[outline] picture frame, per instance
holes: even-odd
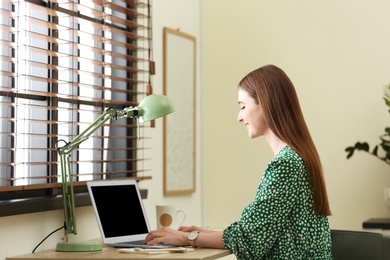
[[[163,118],[163,179],[163,188],[165,196],[189,194],[195,192],[196,160],[196,38],[186,33],[166,27],[163,27],[163,93],[171,99],[175,107],[176,111],[168,116]]]

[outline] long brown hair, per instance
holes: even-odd
[[[262,107],[266,123],[276,136],[282,140],[300,155],[304,161],[314,197],[314,209],[317,214],[325,216],[331,215],[322,166],[318,153],[310,134],[302,113],[296,91],[292,82],[284,71],[274,65],[266,65],[251,72],[242,79],[239,84],[239,88],[245,91]]]

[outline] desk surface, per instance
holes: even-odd
[[[67,260],[72,259],[87,259],[91,260],[114,259],[138,259],[136,260],[147,259],[163,260],[170,259],[180,259],[203,260],[210,260],[220,258],[231,254],[230,250],[226,249],[208,249],[196,248],[193,252],[179,253],[160,254],[152,255],[141,254],[127,253],[122,253],[118,252],[116,248],[108,247],[103,247],[103,251],[87,252],[57,252],[53,250],[50,250],[12,257],[7,257],[6,260],[27,260],[46,259],[44,260],[53,259]]]

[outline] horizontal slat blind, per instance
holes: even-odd
[[[150,83],[151,23],[150,11],[151,7],[148,1],[126,0],[70,0],[66,1],[28,0],[2,0],[0,10],[1,15],[0,54],[1,63],[0,100],[0,191],[26,190],[59,187],[61,173],[58,161],[57,148],[64,145],[85,129],[109,107],[113,107],[119,110],[131,106],[136,106],[140,100],[146,96]],[[142,178],[147,170],[142,168],[145,148],[142,141],[137,140],[138,134],[136,121],[132,119],[110,120],[71,153],[71,170],[75,186],[85,185],[85,181],[96,179],[137,177]]]

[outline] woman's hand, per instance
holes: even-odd
[[[188,232],[194,231],[203,232],[211,232],[211,230],[209,229],[196,226],[182,226],[178,229],[179,231]]]
[[[163,227],[163,228],[156,230],[151,231],[147,236],[145,239],[145,243],[148,244],[154,244],[161,243],[172,244],[180,246],[183,246],[188,245],[188,241],[187,237],[189,231],[181,231],[166,227]]]

